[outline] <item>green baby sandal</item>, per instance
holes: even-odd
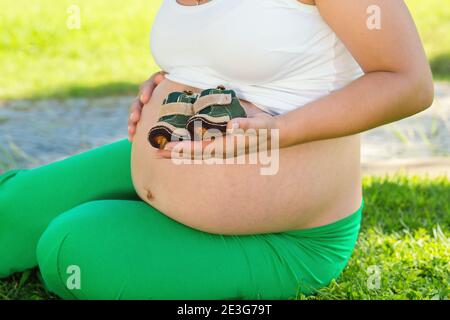
[[[178,141],[190,138],[189,133],[186,129],[186,125],[189,118],[194,115],[193,109],[193,105],[199,95],[189,91],[180,92],[176,91],[170,93],[164,100],[161,107],[158,122],[149,130],[148,137],[149,143],[154,147],[162,150],[169,141]]]
[[[236,95],[235,91],[231,90],[227,90],[224,86],[219,86],[216,88],[206,89],[202,91],[193,105],[193,109],[194,115],[187,120],[186,128],[192,137],[198,140],[209,138],[211,132],[218,130],[221,134],[225,134],[226,132],[227,123],[232,119],[242,117],[247,117],[246,112]]]

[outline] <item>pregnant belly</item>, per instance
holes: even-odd
[[[151,100],[144,108],[133,142],[131,163],[133,183],[138,194],[142,199],[168,216],[188,226],[211,233],[236,234],[274,232],[312,227],[325,224],[344,217],[357,209],[360,203],[361,192],[359,170],[359,135],[309,143],[279,150],[277,158],[273,154],[271,162],[234,164],[180,164],[168,159],[163,159],[156,156],[156,149],[152,148],[147,140],[147,133],[157,120],[161,103],[169,92],[189,89],[195,92],[200,90],[168,80],[164,80],[154,91]],[[241,101],[251,110],[257,110],[249,102]],[[264,167],[267,174],[261,174]]]

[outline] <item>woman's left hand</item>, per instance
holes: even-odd
[[[266,113],[256,113],[253,117],[232,119],[227,126],[227,134],[215,137],[214,139],[193,141],[189,140],[181,141],[169,142],[163,150],[158,150],[156,154],[161,157],[169,159],[185,159],[204,160],[213,158],[218,159],[230,158],[256,152],[272,150],[279,148],[279,139],[280,117],[276,116],[272,116]]]

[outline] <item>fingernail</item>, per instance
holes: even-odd
[[[237,133],[236,132],[239,127],[239,123],[235,122],[232,122],[231,127],[231,131],[232,135],[233,133]]]
[[[130,132],[132,128],[131,126],[128,126],[128,132]]]
[[[134,113],[133,111],[130,115],[129,119],[132,120],[133,120],[134,114]]]

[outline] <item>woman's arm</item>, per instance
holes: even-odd
[[[278,117],[276,126],[280,128],[280,147],[285,147],[305,142],[332,138],[354,134],[413,115],[427,108],[432,104],[434,93],[432,77],[423,47],[413,21],[403,0],[316,0],[316,4],[322,16],[343,42],[366,74],[340,90],[307,105]],[[367,8],[373,5],[379,6],[381,15],[381,28],[372,30],[367,27]],[[240,128],[252,127],[251,123],[246,124],[244,118]]]
[[[427,108],[432,104],[434,93],[432,76],[422,44],[413,21],[403,0],[315,0],[316,4],[322,16],[343,42],[366,74],[345,87],[309,104],[280,116],[273,117],[263,114],[257,117],[233,119],[228,125],[228,130],[238,126],[240,130],[255,129],[279,129],[279,147],[286,147],[311,141],[335,138],[354,134],[413,115]],[[172,152],[176,146],[184,151],[195,149],[197,144],[200,150],[211,143],[221,146],[228,152],[226,156],[241,153],[232,142],[232,134],[222,139],[217,139],[213,142],[208,141],[196,142],[173,142],[166,145],[166,150],[159,150],[158,154],[164,157],[179,156]],[[372,30],[367,26],[368,8],[375,5],[380,8],[381,28]],[[248,152],[250,144],[246,143],[244,152]],[[192,155],[183,151],[183,157]]]

